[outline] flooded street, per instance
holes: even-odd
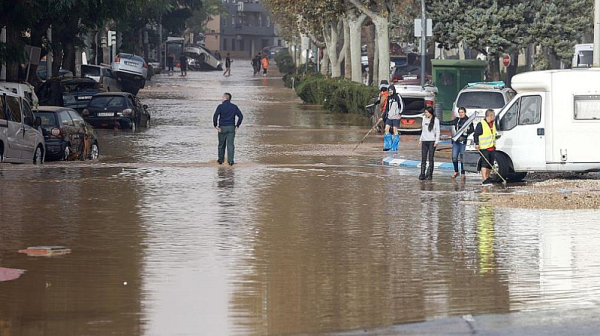
[[[41,166],[0,164],[0,267],[25,270],[16,280],[0,281],[0,335],[268,335],[333,333],[460,316],[525,312],[559,312],[600,307],[600,229],[597,211],[506,209],[479,204],[485,198],[477,175],[469,175],[466,182],[452,183],[450,172],[436,171],[432,181],[419,181],[417,169],[381,166],[380,137],[373,136],[355,152],[351,151],[368,130],[368,119],[354,115],[334,114],[304,104],[276,77],[253,77],[251,67],[234,67],[229,79],[217,72],[190,72],[188,77],[158,75],[139,96],[152,112],[152,128],[136,132],[99,130],[101,156],[97,162],[50,162]],[[230,92],[245,116],[236,138],[236,166],[217,166],[217,135],[211,119],[223,93]],[[72,249],[72,254],[54,257],[28,257],[17,250],[39,245],[61,245]],[[417,151],[403,148],[415,145],[415,138],[405,137],[400,151],[415,160]]]

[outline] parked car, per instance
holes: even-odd
[[[110,67],[99,65],[82,65],[81,69],[82,73],[82,77],[90,78],[94,80],[100,84],[101,88],[108,92],[122,92],[121,86],[116,77],[112,71]]]
[[[123,129],[130,129],[134,131],[138,127],[149,127],[151,117],[146,105],[142,105],[138,98],[131,93],[123,92],[113,92],[109,93],[102,93],[94,96],[82,113],[84,120],[95,127],[117,127]]]
[[[428,106],[434,107],[437,94],[437,88],[433,86],[428,86],[422,87],[419,85],[394,85],[399,95],[401,96],[404,107],[401,117],[399,130],[402,132],[420,132],[423,118],[424,116],[423,109]],[[381,116],[381,110],[378,106],[374,111],[374,121],[378,120]]]
[[[160,74],[162,70],[161,63],[152,59],[149,59],[147,63],[149,67],[152,67],[154,74]]]
[[[493,109],[496,114],[515,96],[514,90],[507,88],[503,82],[479,82],[475,83],[470,83],[458,93],[456,100],[453,105],[452,116],[454,119],[458,114],[458,107],[465,107],[469,118],[473,113],[477,114],[475,121],[475,123],[479,121],[485,117],[485,111],[488,109]]]
[[[28,83],[1,82],[0,83],[0,90],[8,91],[16,94],[20,97],[26,99],[30,105],[30,106],[34,107],[38,105],[39,101],[34,89],[33,86]]]
[[[119,53],[111,64],[111,69],[121,83],[123,90],[136,95],[141,88],[144,88],[148,73],[148,65],[142,57],[133,54]]]
[[[420,85],[421,79],[421,66],[411,65],[409,66],[405,66],[395,67],[392,78],[392,82],[397,83],[403,85]],[[431,76],[426,74],[425,82],[430,84],[431,80]]]
[[[45,140],[46,150],[45,160],[74,160],[97,159],[100,153],[97,135],[92,126],[84,121],[84,120],[75,110],[63,107],[47,106],[41,106],[36,110],[34,110],[34,115],[40,118],[42,132]]]
[[[46,81],[37,91],[37,92],[41,106],[59,106],[72,108],[80,112],[85,108],[93,96],[101,92],[99,83],[89,78],[74,78],[58,80],[54,79]]]
[[[42,132],[39,128],[41,121],[35,117],[28,102],[14,93],[3,91],[0,98],[0,162],[41,164],[44,160],[45,146],[44,138]]]
[[[600,119],[600,73],[595,69],[574,69],[528,72],[516,75],[512,80],[512,85],[518,93],[498,114],[496,120],[497,134],[495,159],[498,172],[506,179],[516,181],[524,178],[528,172],[600,172],[600,152],[594,147],[600,140],[599,124]],[[475,173],[480,163],[480,155],[469,140],[464,157],[465,169]]]

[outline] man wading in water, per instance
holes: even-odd
[[[232,97],[230,93],[224,93],[222,97],[222,104],[219,105],[216,110],[213,117],[213,124],[218,132],[218,163],[223,164],[224,160],[225,150],[227,147],[227,159],[230,166],[234,165],[234,152],[235,148],[234,143],[236,129],[240,127],[243,119],[243,115],[237,106],[231,103]],[[235,120],[236,115],[237,116],[237,124]]]

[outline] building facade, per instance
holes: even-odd
[[[251,58],[264,48],[274,46],[281,46],[283,41],[279,39],[275,25],[271,20],[269,11],[262,6],[260,0],[222,0],[226,7],[227,15],[220,15],[212,18],[207,25],[207,31],[205,35],[205,46],[212,51],[219,51],[223,57],[229,52],[233,58]]]

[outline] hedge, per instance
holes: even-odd
[[[307,74],[304,67],[296,69],[292,57],[285,51],[278,54],[275,59],[279,68],[280,72],[284,73],[283,79],[286,87],[292,88],[292,83],[298,96],[305,102],[309,104],[321,105],[330,111],[348,113],[355,113],[367,116],[370,115],[364,107],[371,103],[372,98],[378,96],[378,88],[372,87],[341,78],[331,79],[318,74],[311,73]]]

